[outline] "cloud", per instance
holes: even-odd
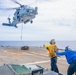
[[[51,38],[55,38],[57,40],[76,40],[76,34],[75,36],[76,30],[76,1],[74,0],[52,0],[48,2],[47,0],[47,2],[42,0],[44,2],[42,2],[38,0],[39,1],[35,2],[35,5],[33,4],[32,6],[37,6],[38,8],[38,14],[34,20],[33,19],[33,24],[27,23],[28,24],[23,24],[23,40],[50,40]],[[0,34],[3,35],[0,38],[1,40],[20,40],[21,34],[21,30],[22,24],[18,24],[18,28],[16,29],[12,27],[4,27],[1,25],[0,24]],[[2,13],[4,11],[0,11],[0,23],[1,24],[4,22],[8,22],[7,19],[8,16],[10,15],[11,18],[13,18],[13,13],[14,15],[15,10],[13,11],[9,11],[4,13],[6,14]],[[26,4],[29,3],[27,4],[34,2],[34,0],[31,0],[31,2],[28,0],[27,1],[29,2],[25,2],[25,0],[16,0],[18,1],[22,4]],[[17,8],[19,6],[14,3],[9,1],[9,2],[6,3],[5,6],[7,3],[9,7],[12,7],[10,6],[15,7],[15,4]],[[9,39],[8,39],[6,35],[7,35],[11,38]],[[9,5],[10,2],[11,5]],[[0,0],[2,1],[4,0]],[[5,0],[7,1],[9,0]]]

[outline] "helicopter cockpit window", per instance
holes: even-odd
[[[25,11],[29,12],[33,12],[33,10],[32,9],[28,9]]]
[[[29,9],[29,12],[32,13],[35,11],[33,9]]]
[[[31,12],[33,12],[31,8],[30,11]]]

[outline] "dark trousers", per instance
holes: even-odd
[[[76,60],[74,61],[70,64],[68,68],[67,75],[73,75],[76,71]]]
[[[59,73],[59,71],[57,65],[57,57],[53,57],[52,59],[51,57],[51,70],[55,72]]]

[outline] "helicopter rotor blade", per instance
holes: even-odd
[[[18,8],[0,8],[0,10],[13,10]]]
[[[21,6],[23,5],[21,4],[17,1],[16,0],[12,0],[13,2]]]

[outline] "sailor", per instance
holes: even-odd
[[[64,52],[57,52],[55,49],[56,54],[59,55],[65,55],[67,61],[69,65],[67,72],[67,75],[73,75],[76,71],[76,52],[73,50],[69,48],[67,47],[69,46],[66,47]]]
[[[56,45],[55,39],[52,39],[49,43],[51,44],[46,46],[47,45],[44,45],[42,46],[48,50],[51,63],[51,70],[55,72],[59,73],[59,75],[61,75],[63,74],[60,74],[58,69],[57,64],[57,56],[55,52],[54,51],[54,50],[58,51],[59,50],[57,46]]]

